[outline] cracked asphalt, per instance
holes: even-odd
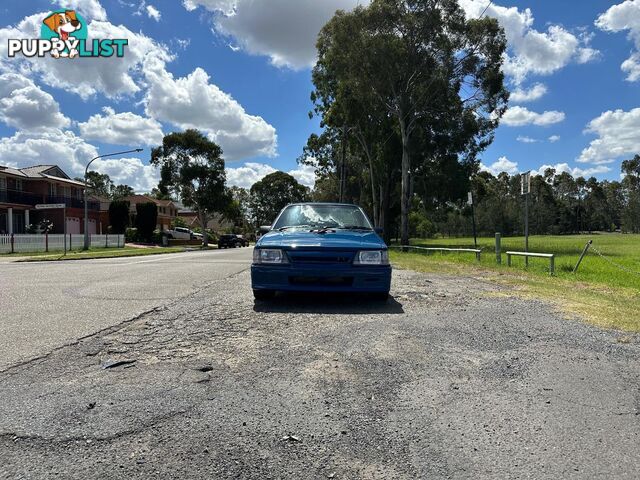
[[[384,305],[359,296],[283,295],[268,303],[254,303],[249,286],[248,253],[246,266],[138,314],[28,361],[14,362],[0,373],[0,478],[48,479],[149,478],[167,479],[236,478],[248,479],[581,478],[638,478],[640,465],[640,337],[602,330],[563,317],[544,303],[521,299],[510,291],[479,278],[452,277],[395,270],[391,300]],[[104,369],[114,361],[130,362]]]

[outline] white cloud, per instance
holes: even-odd
[[[161,145],[163,138],[163,133],[161,124],[155,120],[137,115],[131,112],[117,113],[111,108],[105,107],[103,111],[105,115],[96,114],[92,116],[85,122],[78,125],[83,138],[109,144],[130,146],[135,147],[143,145],[156,146]]]
[[[65,131],[58,129],[49,129],[36,132],[18,132],[13,137],[0,138],[0,156],[4,163],[21,168],[41,164],[56,164],[72,177],[82,177],[87,163],[90,159],[98,155],[97,149],[70,131]],[[145,165],[138,158],[115,158],[106,160],[98,160],[92,164],[91,168],[103,173],[108,173],[115,182],[131,185],[136,191],[147,191],[156,186],[159,180],[159,173],[156,168],[149,165]]]
[[[57,8],[64,8],[78,10],[86,19],[91,20],[91,19],[103,21],[107,20],[107,13],[98,0],[52,0],[52,4]]]
[[[201,6],[215,13],[214,26],[217,32],[234,38],[236,44],[250,54],[268,56],[274,66],[301,69],[312,67],[316,60],[316,51],[315,46],[318,34],[323,25],[331,18],[338,9],[350,10],[359,4],[367,4],[366,0],[242,0],[186,0],[182,2],[189,11]]]
[[[188,11],[192,11],[201,6],[211,11],[216,12],[221,12],[229,15],[233,14],[237,0],[183,0],[183,5]]]
[[[516,83],[520,83],[530,74],[548,75],[564,67],[573,61],[580,63],[593,60],[598,56],[598,52],[588,47],[588,37],[583,36],[579,38],[559,25],[550,25],[546,32],[541,32],[533,28],[534,18],[531,9],[520,10],[516,7],[505,7],[493,4],[487,8],[488,2],[484,0],[460,0],[460,4],[465,11],[468,17],[477,18],[487,7],[486,16],[497,18],[504,30],[508,41],[508,51],[506,57],[505,72],[513,78]]]
[[[237,186],[249,189],[255,183],[259,181],[268,175],[279,170],[267,164],[247,162],[242,167],[226,169],[227,177],[227,183],[232,186]],[[286,172],[293,176],[301,184],[311,188],[315,185],[315,166],[300,165],[296,169]]]
[[[226,160],[233,160],[261,156],[276,156],[277,140],[276,130],[261,117],[248,114],[241,105],[228,94],[209,82],[210,78],[203,69],[197,68],[185,77],[175,78],[165,68],[164,60],[154,58],[145,64],[144,71],[149,87],[144,99],[147,115],[163,122],[169,122],[182,129],[195,128],[206,132],[211,139],[221,145]]]
[[[70,125],[70,120],[61,113],[59,105],[49,93],[43,91],[29,79],[20,74],[7,73],[0,75],[0,120],[11,127],[28,130],[47,128],[63,128]]]
[[[619,109],[614,111],[607,111],[591,121],[584,132],[596,134],[598,138],[592,141],[589,146],[582,151],[577,161],[583,163],[603,164],[610,163],[623,156],[638,154],[640,147],[640,108],[636,108],[627,112]]]
[[[267,175],[276,172],[277,170],[269,165],[265,164],[247,162],[243,167],[233,168],[226,168],[227,182],[230,186],[237,186],[245,188],[250,188],[255,183],[259,181]]]
[[[533,175],[543,176],[545,171],[550,168],[555,170],[558,173],[566,172],[575,177],[583,177],[588,178],[592,176],[607,173],[611,171],[611,168],[602,165],[591,168],[583,169],[577,167],[573,168],[566,163],[561,163],[553,165],[543,165],[537,170],[532,171]]]
[[[537,143],[539,140],[526,136],[518,136],[516,140],[522,143]]]
[[[68,174],[73,177],[83,174],[86,163],[98,154],[96,148],[71,132],[58,129],[48,129],[43,131],[31,132],[21,131],[10,137],[0,138],[0,158],[5,162],[11,162],[21,167],[25,167],[40,164],[57,164]]]
[[[640,51],[640,1],[636,0],[626,0],[623,2],[612,6],[595,20],[595,25],[603,31],[614,33],[624,31],[628,31],[628,37],[634,43],[636,50],[621,66],[622,71],[626,73],[628,81],[636,81],[640,80]]]
[[[159,22],[161,18],[161,14],[159,10],[155,7],[152,5],[147,5],[146,7],[146,11],[149,18],[153,19],[157,22]]]
[[[312,189],[315,185],[316,176],[315,173],[316,167],[312,165],[299,165],[298,168],[289,171],[288,173],[294,177],[300,183]]]
[[[530,102],[539,99],[547,93],[547,87],[543,84],[537,83],[528,89],[524,89],[518,86],[513,92],[512,90],[510,97],[510,101],[514,103],[521,103]]]
[[[14,27],[0,28],[0,71],[18,71],[32,77],[38,77],[47,85],[75,93],[85,99],[97,93],[102,93],[111,98],[134,94],[142,90],[137,82],[143,62],[150,56],[169,58],[166,48],[140,33],[136,34],[122,25],[116,26],[108,22],[94,20],[88,25],[89,39],[98,38],[127,38],[130,44],[126,48],[124,57],[96,58],[77,58],[72,61],[61,61],[51,57],[30,59],[22,57],[8,58],[7,47],[9,38],[39,38],[42,19],[47,13],[40,13],[25,18]]]
[[[137,192],[149,192],[158,185],[160,178],[159,172],[157,168],[151,165],[145,165],[139,158],[119,158],[115,159],[99,159],[91,165],[91,168],[103,174],[108,174],[115,184],[123,184],[131,186]]]
[[[499,158],[496,162],[488,166],[481,163],[480,168],[481,171],[486,171],[490,173],[495,176],[498,176],[500,173],[505,172],[511,175],[519,174],[518,163],[510,161],[507,157],[504,156]]]
[[[549,137],[548,140],[551,143],[555,143],[557,142],[562,138],[558,135],[553,135]]]
[[[556,111],[546,111],[542,113],[531,111],[524,107],[516,106],[508,109],[500,121],[505,125],[515,127],[529,125],[546,126],[558,123],[564,121],[566,115],[562,112]]]

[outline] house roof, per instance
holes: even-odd
[[[161,200],[145,195],[138,194],[125,197],[124,200],[128,201],[132,204],[147,202],[152,202],[159,206],[163,206],[176,205],[170,200]]]
[[[84,183],[71,179],[61,168],[56,165],[37,165],[18,169],[6,166],[0,166],[0,173],[3,173],[18,177],[36,179],[45,179],[54,180],[79,186],[84,186]]]

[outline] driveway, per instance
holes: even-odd
[[[271,303],[253,303],[247,270],[242,269],[155,309],[0,374],[0,478],[171,478],[404,479],[427,478],[636,478],[640,467],[640,347],[639,337],[594,328],[560,316],[545,304],[524,300],[483,280],[394,271],[393,299],[383,305],[359,297],[281,296]]]

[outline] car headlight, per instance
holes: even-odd
[[[288,259],[283,250],[279,249],[274,249],[254,248],[253,255],[253,263],[258,264],[281,264],[288,263]]]
[[[359,251],[356,255],[354,261],[355,265],[389,265],[388,252],[385,250],[369,250],[367,251]]]

